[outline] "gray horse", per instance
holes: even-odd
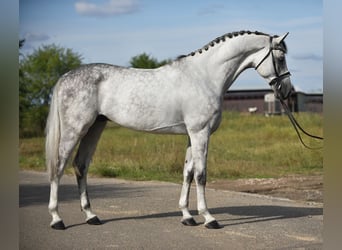
[[[183,216],[181,222],[185,225],[197,225],[188,209],[190,185],[194,178],[197,186],[197,208],[199,213],[204,216],[205,221],[204,225],[208,228],[220,228],[219,224],[208,210],[205,197],[206,174],[209,137],[220,126],[223,98],[224,94],[241,72],[248,68],[254,68],[284,100],[289,96],[291,89],[290,74],[287,68],[285,57],[287,50],[284,40],[288,33],[281,36],[272,36],[259,32],[241,31],[226,34],[215,39],[203,47],[166,65],[156,69],[141,69],[127,68],[104,64],[89,64],[67,73],[61,77],[54,88],[46,131],[46,160],[51,183],[49,209],[52,218],[51,227],[55,229],[65,229],[64,223],[58,213],[58,186],[66,165],[75,147],[79,143],[78,151],[73,162],[80,194],[81,206],[86,215],[87,224],[101,224],[100,220],[91,210],[87,190],[87,171],[98,141],[108,119],[124,127],[147,132],[175,134],[187,134],[189,138],[184,167],[184,179],[179,204]]]

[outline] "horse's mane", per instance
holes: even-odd
[[[190,56],[194,56],[198,51],[200,54],[204,51],[203,50],[207,51],[210,47],[214,47],[216,43],[217,44],[221,42],[225,42],[227,38],[228,39],[231,39],[235,37],[240,36],[247,34],[249,35],[251,34],[260,35],[269,36],[271,35],[261,32],[257,31],[251,32],[253,31],[248,31],[240,30],[242,31],[230,32],[232,33],[227,33],[221,36],[214,39],[202,47],[202,48],[192,52],[187,55],[182,55],[178,56],[176,60],[177,60]],[[284,43],[285,49],[286,47]],[[278,36],[273,36],[276,37]]]

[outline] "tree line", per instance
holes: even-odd
[[[35,50],[28,55],[19,54],[19,133],[20,137],[32,137],[43,136],[47,118],[52,91],[54,86],[62,75],[71,70],[79,67],[82,63],[82,56],[71,49],[61,47],[53,44],[51,45],[45,45]],[[159,61],[145,52],[131,58],[130,62],[130,67],[139,68],[157,68],[170,62],[170,60],[165,60]],[[19,40],[19,49],[23,47],[26,40]]]

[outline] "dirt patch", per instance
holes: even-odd
[[[226,180],[219,180],[208,183],[206,187],[210,188],[243,192],[260,194],[269,195],[275,197],[287,198],[293,200],[314,202],[318,202],[323,203],[323,175],[314,175],[312,176],[291,176],[279,178],[257,179],[256,178],[250,179]]]

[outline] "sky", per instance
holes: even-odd
[[[129,62],[132,57],[145,52],[158,60],[173,59],[180,55],[189,53],[200,48],[215,38],[229,32],[244,30],[259,31],[273,35],[281,35],[290,32],[285,41],[288,47],[287,62],[288,68],[292,74],[291,79],[296,90],[311,93],[323,93],[323,0],[289,0],[285,1],[265,0],[254,1],[250,0],[175,0],[171,1],[151,0],[35,0],[19,0],[19,39],[26,39],[24,46],[20,51],[25,55],[30,54],[41,46],[53,44],[70,49],[81,55],[83,63],[106,63],[129,67]],[[231,89],[262,89],[269,88],[268,84],[252,69],[248,69],[239,76]]]

